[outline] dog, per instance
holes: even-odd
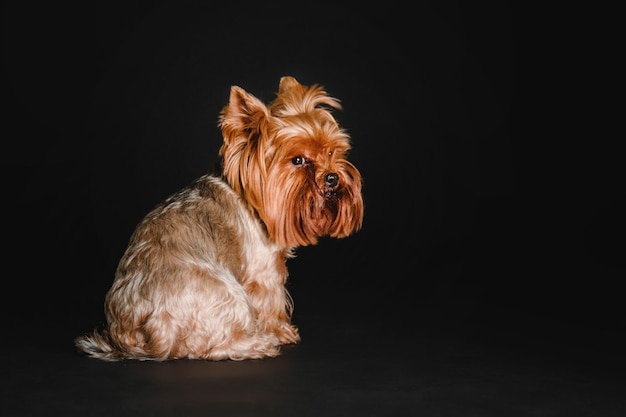
[[[74,340],[75,346],[87,356],[107,361],[118,361],[127,359],[161,361],[176,359],[233,360],[258,359],[278,356],[282,345],[299,343],[299,330],[291,323],[293,301],[285,286],[288,276],[287,263],[298,247],[317,244],[322,237],[345,238],[362,229],[364,213],[361,172],[347,158],[351,145],[351,137],[338,123],[332,113],[343,108],[339,100],[329,96],[321,85],[302,86],[293,76],[282,76],[275,99],[267,105],[237,85],[231,86],[228,104],[220,112],[218,122],[223,138],[219,153],[219,170],[205,174],[159,204],[140,221],[130,238],[128,246],[119,262],[112,285],[105,297],[106,324]]]

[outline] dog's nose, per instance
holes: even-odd
[[[324,179],[325,181],[326,186],[330,188],[335,188],[338,184],[338,174],[331,172],[332,173],[327,173]]]

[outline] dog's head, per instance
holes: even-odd
[[[249,203],[264,223],[271,239],[284,248],[316,244],[319,238],[325,236],[341,238],[358,231],[362,226],[364,207],[361,190],[362,180],[360,172],[346,157],[351,147],[349,135],[340,127],[330,111],[341,108],[338,100],[328,96],[321,86],[315,85],[308,87],[301,84],[292,76],[281,77],[278,93],[274,101],[267,105],[238,86],[231,86],[229,102],[220,113],[219,125],[222,130],[224,141],[220,149],[224,176],[231,186]]]

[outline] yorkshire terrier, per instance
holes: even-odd
[[[290,75],[280,79],[277,97],[267,105],[238,86],[231,86],[229,101],[219,114],[218,121],[224,141],[219,150],[221,172],[203,175],[187,187],[163,201],[140,222],[130,238],[128,248],[120,260],[113,283],[105,298],[106,326],[75,339],[76,347],[88,356],[108,361],[131,359],[161,361],[173,359],[239,360],[278,356],[281,345],[300,342],[298,330],[291,322],[293,302],[285,286],[288,274],[286,263],[298,246],[316,245],[321,237],[344,238],[361,229],[364,213],[361,173],[346,157],[350,149],[350,137],[332,115],[332,110],[341,108],[339,100],[328,95],[321,85],[304,86]]]

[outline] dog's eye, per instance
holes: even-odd
[[[294,166],[300,166],[304,164],[305,163],[305,159],[301,156],[295,156],[291,161]]]

